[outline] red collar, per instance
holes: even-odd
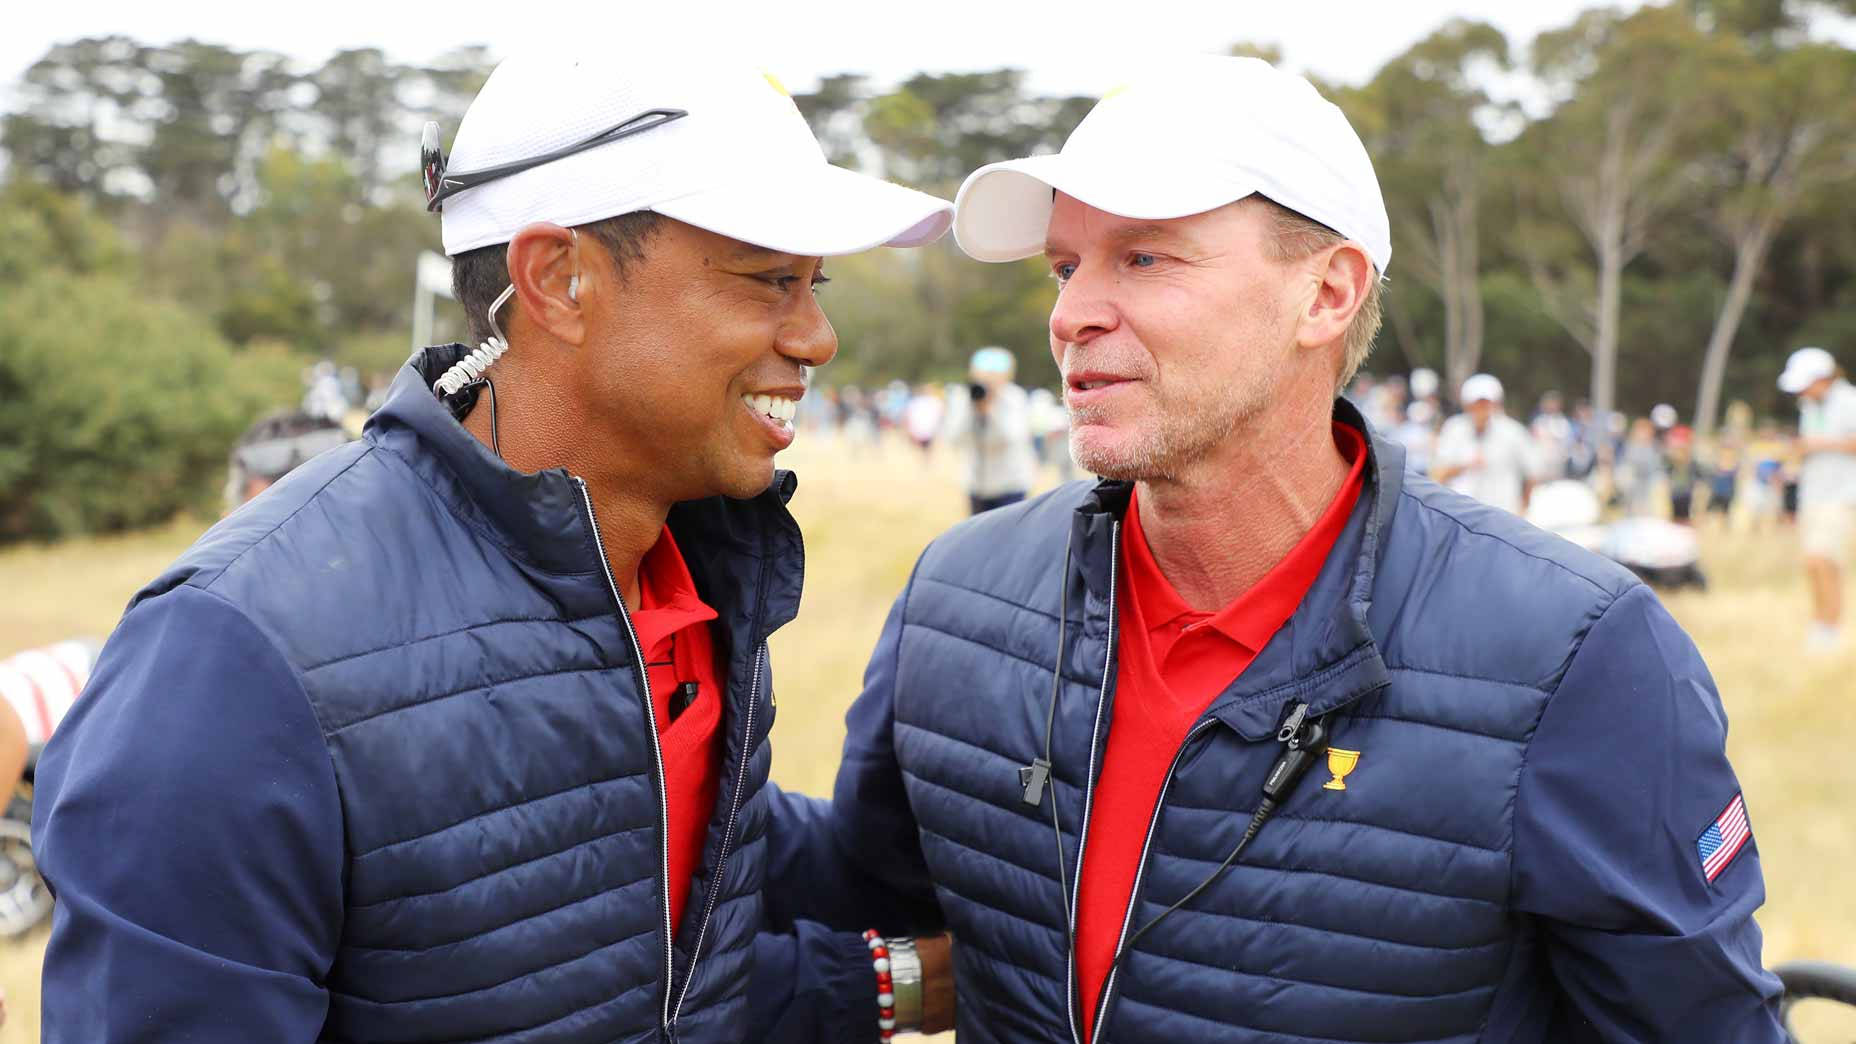
[[[703,601],[669,528],[665,526],[659,539],[645,555],[639,565],[640,608],[631,616],[648,662],[665,658],[656,647],[687,627],[716,619],[718,613]]]
[[[1300,542],[1257,583],[1217,612],[1198,611],[1186,604],[1155,562],[1141,526],[1137,499],[1131,494],[1123,543],[1134,611],[1141,626],[1152,633],[1177,625],[1180,629],[1210,627],[1253,652],[1260,651],[1300,604],[1346,524],[1361,491],[1367,456],[1364,436],[1353,427],[1336,421],[1332,426],[1337,447],[1352,467],[1339,492]]]

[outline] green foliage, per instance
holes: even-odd
[[[156,523],[183,509],[207,507],[223,478],[228,446],[257,413],[294,395],[298,362],[279,355],[235,355],[208,325],[181,305],[148,299],[119,276],[54,274],[39,276],[0,294],[0,491],[0,541],[119,530]]]
[[[127,274],[131,269],[134,258],[113,227],[80,198],[62,193],[47,184],[20,179],[0,186],[0,286],[18,285],[34,273],[49,269],[79,274]]]
[[[1037,97],[1024,92],[1022,71],[1006,69],[980,73],[916,74],[894,91],[868,102],[862,127],[872,143],[881,149],[887,174],[924,190],[951,197],[965,175],[989,162],[1056,150],[1093,104],[1093,99]]]
[[[424,211],[415,164],[420,123],[435,119],[449,137],[492,65],[485,47],[462,48],[425,63],[397,63],[371,47],[338,52],[314,68],[193,39],[156,46],[111,35],[56,43],[26,73],[0,123],[8,181],[0,190],[0,517],[0,538],[138,524],[210,490],[230,439],[255,410],[295,400],[297,371],[324,356],[373,376],[399,367],[407,351],[416,254],[438,246],[438,221]],[[1396,248],[1383,331],[1370,370],[1483,368],[1501,374],[1519,403],[1549,388],[1587,397],[1606,353],[1615,353],[1616,405],[1636,412],[1659,400],[1689,404],[1708,343],[1723,343],[1727,394],[1770,412],[1785,408],[1771,380],[1790,347],[1818,342],[1856,363],[1856,212],[1843,199],[1856,174],[1853,52],[1805,39],[1816,0],[1684,0],[1625,12],[1597,7],[1531,41],[1509,41],[1489,24],[1459,19],[1436,28],[1356,87],[1321,85],[1365,139],[1386,198]],[[1046,325],[1055,290],[1038,260],[990,266],[967,260],[948,239],[925,250],[878,250],[829,261],[824,304],[840,335],[840,357],[821,377],[835,383],[959,379],[974,348],[995,343],[1015,352],[1024,384],[1054,383]],[[1057,150],[1094,101],[1031,91],[1019,69],[916,74],[893,87],[843,73],[794,98],[831,160],[951,198],[965,175],[989,161]],[[1490,84],[1530,76],[1547,111],[1529,113],[1490,95]],[[1281,61],[1278,48],[1237,43],[1228,52]],[[1597,305],[1604,285],[1618,289],[1607,323]],[[1737,257],[1757,260],[1752,279],[1732,279]]]

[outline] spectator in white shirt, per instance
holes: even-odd
[[[970,361],[968,394],[951,402],[946,433],[951,444],[962,449],[967,457],[965,483],[973,515],[1024,499],[1035,478],[1036,462],[1033,448],[1027,392],[1013,382],[1016,360],[1009,351],[998,346],[976,350]]]
[[[1793,351],[1777,383],[1782,391],[1797,396],[1800,414],[1798,451],[1803,458],[1798,495],[1798,530],[1814,606],[1814,617],[1809,639],[1811,648],[1828,651],[1839,645],[1842,601],[1842,568],[1856,533],[1856,389],[1843,375],[1832,356],[1821,348],[1807,347]]]
[[[1438,436],[1432,463],[1432,477],[1448,487],[1518,515],[1524,511],[1535,471],[1530,433],[1526,427],[1503,411],[1503,385],[1492,375],[1476,373],[1463,382],[1460,399],[1465,412],[1446,420]]]

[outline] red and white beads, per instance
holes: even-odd
[[[890,954],[883,937],[874,930],[867,930],[863,936],[871,952],[877,985],[877,991],[879,1039],[885,1043],[892,1039],[896,1028],[894,987],[891,972]]]

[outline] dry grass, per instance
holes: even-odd
[[[1669,606],[1699,644],[1719,681],[1733,725],[1729,747],[1747,794],[1770,897],[1761,915],[1768,964],[1808,957],[1856,964],[1856,792],[1846,751],[1856,726],[1856,645],[1837,657],[1809,657],[1801,651],[1806,602],[1789,532],[1742,537],[1710,536],[1706,561],[1714,582],[1713,590],[1670,597]],[[842,713],[860,688],[861,671],[884,616],[924,543],[965,511],[948,458],[927,462],[899,444],[856,456],[839,445],[801,442],[785,461],[802,475],[793,508],[808,536],[808,574],[802,615],[772,640],[781,705],[772,771],[784,785],[816,793],[829,792],[843,735]],[[136,536],[0,551],[0,654],[78,634],[105,634],[133,590],[160,570],[199,530],[198,524],[180,524]],[[0,980],[10,1009],[0,1044],[37,1041],[38,966],[46,934],[43,928],[26,939],[0,944]],[[1856,1011],[1809,1012],[1808,1041],[1856,1041]]]

